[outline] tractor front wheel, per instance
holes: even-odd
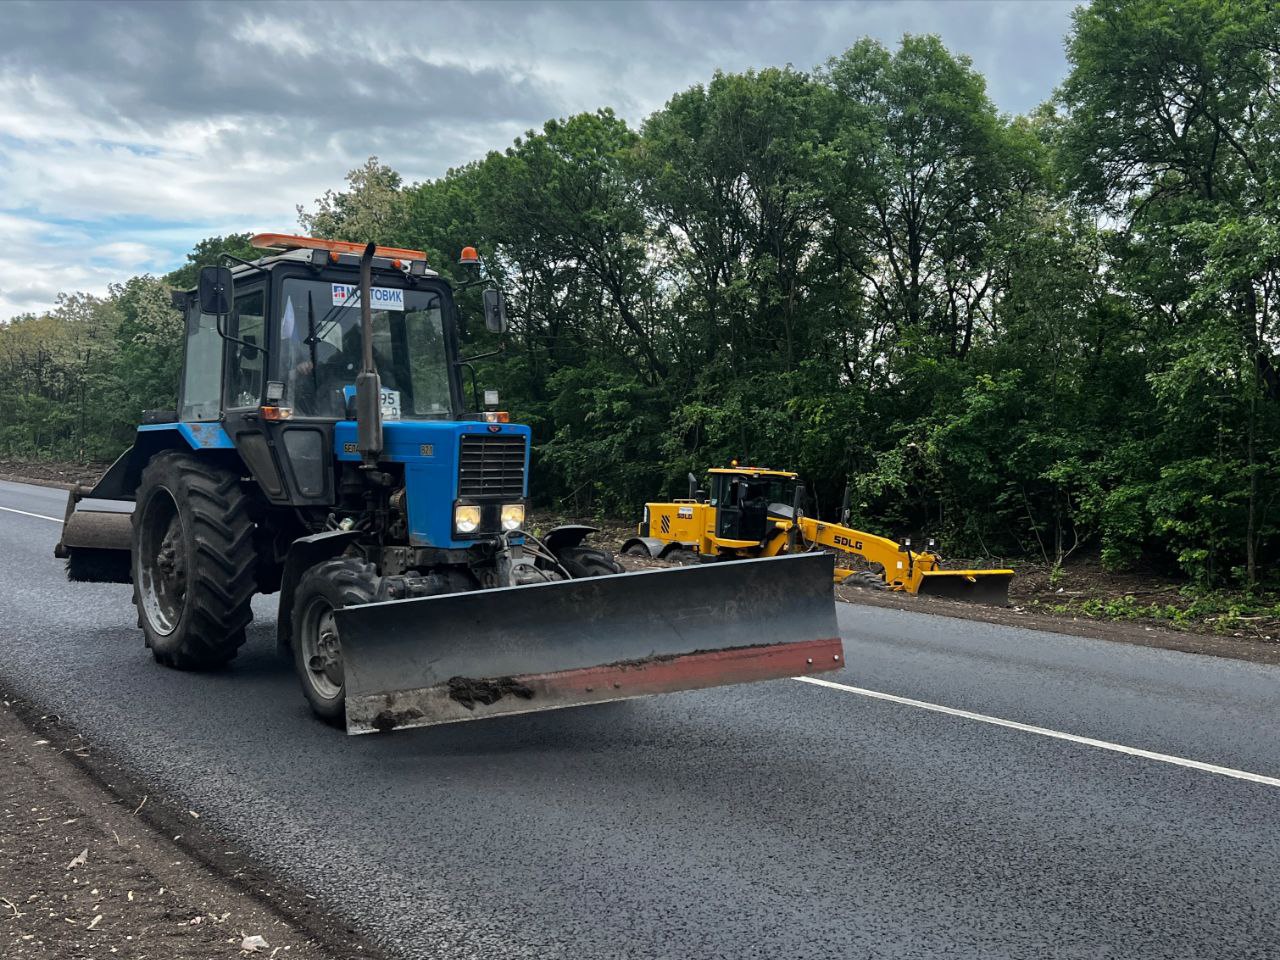
[[[133,599],[146,642],[158,662],[179,669],[205,669],[220,666],[233,658],[245,639],[245,628],[252,616],[251,599],[255,589],[254,523],[249,515],[249,498],[242,489],[238,475],[179,451],[158,454],[143,470],[132,521],[132,559]]]
[[[371,602],[376,596],[377,573],[372,565],[358,558],[341,557],[319,563],[304,574],[295,591],[292,618],[295,666],[305,695],[314,713],[329,724],[340,726],[345,723],[345,687],[342,654],[334,613],[337,609]]]

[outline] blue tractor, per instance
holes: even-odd
[[[531,430],[479,402],[472,371],[470,397],[465,389],[454,290],[416,251],[265,233],[254,238],[264,257],[201,270],[199,288],[173,296],[185,317],[185,350],[176,411],[148,414],[129,448],[94,487],[72,490],[57,555],[66,559],[70,580],[131,582],[139,625],[156,662],[181,670],[206,670],[226,665],[245,642],[254,594],[278,593],[277,642],[293,659],[306,698],[317,716],[357,734],[836,669],[844,664],[835,624],[830,557],[814,555],[625,574],[609,553],[583,542],[594,528],[564,525],[535,538],[525,527]],[[486,327],[499,335],[507,324],[502,292],[488,283],[482,293]],[[473,248],[465,249],[462,262],[479,265]]]

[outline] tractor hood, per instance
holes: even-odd
[[[522,503],[527,497],[530,431],[526,425],[472,421],[405,420],[384,422],[382,461],[404,464],[411,545],[461,549],[491,536],[487,523],[483,528],[487,535],[469,539],[454,536],[453,509],[457,503],[478,504],[488,513],[499,510],[504,503]],[[335,426],[335,455],[340,461],[359,462],[356,421],[339,421]]]

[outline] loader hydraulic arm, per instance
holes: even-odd
[[[1003,606],[1008,605],[1008,591],[1014,572],[1009,569],[975,569],[945,570],[941,568],[941,558],[931,550],[916,552],[889,539],[839,524],[825,523],[801,515],[794,533],[804,549],[829,549],[837,552],[834,574],[837,582],[841,583],[858,573],[842,555],[858,557],[870,564],[877,564],[883,568],[884,587],[896,591]]]
[[[886,585],[915,592],[922,574],[938,567],[938,556],[928,552],[914,553],[890,539],[837,524],[821,522],[803,515],[799,521],[800,534],[806,544],[833,549],[840,553],[856,556],[870,564],[878,564],[883,568]],[[836,576],[841,581],[856,572],[837,559]]]

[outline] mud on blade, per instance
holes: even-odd
[[[335,614],[343,652],[348,733],[361,733],[468,720],[840,669],[845,661],[835,618],[831,555],[809,553],[388,602],[338,610]]]

